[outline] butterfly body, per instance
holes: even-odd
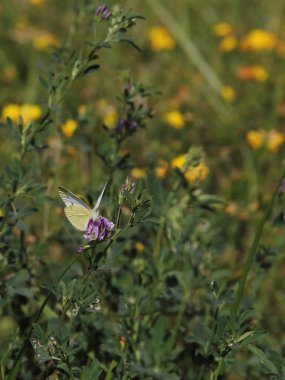
[[[88,224],[91,219],[95,220],[100,217],[99,208],[106,186],[106,183],[105,185],[93,209],[92,209],[73,193],[67,190],[62,187],[59,187],[59,193],[66,207],[65,207],[64,211],[70,223],[76,228],[81,231],[86,231]]]

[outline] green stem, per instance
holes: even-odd
[[[199,373],[198,378],[197,380],[202,380],[203,378],[203,377],[205,370],[205,364],[203,364]]]
[[[42,303],[28,331],[26,338],[25,338],[17,357],[9,374],[8,379],[9,380],[15,380],[19,371],[21,362],[21,359],[28,345],[33,329],[34,322],[35,323],[37,323],[52,293],[49,291],[46,297]],[[79,253],[75,257],[67,267],[61,274],[57,279],[57,281],[60,281],[79,257]]]
[[[212,376],[210,377],[214,380],[218,380],[219,375],[223,364],[223,359],[221,356],[219,359],[218,365]]]
[[[240,278],[238,287],[232,307],[231,314],[231,320],[232,328],[237,314],[240,305],[246,283],[252,264],[254,260],[259,243],[260,239],[261,238],[266,221],[269,219],[274,203],[279,192],[280,187],[285,175],[285,172],[284,172],[273,193],[270,201],[265,212],[263,217],[260,221],[257,227],[254,239],[248,254],[246,260],[241,278]]]
[[[3,362],[1,361],[0,365],[1,369],[1,379],[4,380],[5,380],[5,371]]]

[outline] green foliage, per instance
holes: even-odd
[[[218,191],[215,176],[204,187],[203,182],[209,174],[205,161],[209,138],[203,135],[204,148],[197,147],[195,135],[178,135],[180,127],[169,131],[156,114],[162,94],[153,88],[168,86],[161,78],[161,66],[146,76],[153,86],[133,79],[140,76],[137,62],[133,68],[131,48],[135,49],[141,69],[146,70],[152,51],[141,54],[135,38],[129,36],[140,32],[142,16],[117,6],[82,0],[72,6],[65,2],[47,6],[58,10],[58,20],[51,19],[52,12],[47,12],[47,22],[59,29],[60,42],[46,53],[38,52],[39,66],[37,72],[41,89],[35,81],[29,85],[32,96],[26,88],[17,98],[21,103],[36,102],[41,105],[39,116],[28,118],[24,111],[17,108],[0,122],[0,130],[3,159],[1,163],[0,214],[0,377],[7,380],[24,379],[160,379],[170,380],[187,379],[210,380],[241,378],[260,379],[283,379],[285,375],[284,342],[279,337],[280,331],[273,326],[274,314],[267,317],[265,307],[270,297],[261,285],[281,261],[283,216],[284,198],[283,183],[277,183],[270,195],[257,192],[256,171],[267,167],[261,152],[248,152],[243,145],[246,157],[236,147],[223,155],[216,174],[227,187],[229,178],[220,173],[224,166],[237,170],[242,160],[248,175],[243,182],[230,185],[232,193],[244,196],[243,201],[252,200],[251,193],[260,197],[260,223],[254,215],[248,223],[243,213],[225,212],[227,191]],[[63,184],[92,206],[106,180],[107,186],[92,232],[78,231],[69,224],[62,210],[57,190]],[[203,100],[199,118],[193,122],[201,134],[210,120],[217,127],[212,136],[217,146],[231,143],[241,131],[234,131],[235,137],[227,135],[225,130],[230,124],[227,111],[217,123]],[[15,15],[4,20],[3,28],[9,37],[5,43],[11,52],[10,39],[19,38],[10,24]],[[248,108],[254,100],[247,94],[247,102],[240,105],[239,117],[245,122],[248,118]],[[181,164],[166,163],[159,172],[159,159],[169,159],[186,152]],[[171,15],[155,1],[166,24],[172,23]],[[23,64],[32,65],[33,48],[27,47],[27,57],[22,57]],[[201,95],[197,95],[188,116],[191,121]],[[181,0],[184,9],[197,12],[196,6]],[[199,39],[203,37],[200,25],[193,19]],[[225,110],[220,99],[215,99],[214,108]],[[184,35],[178,28],[175,36],[182,44]],[[36,23],[37,14],[31,9],[26,12]],[[115,80],[122,65],[124,70],[120,78],[120,86]],[[210,81],[211,71],[199,70]],[[166,74],[170,84],[178,76]],[[211,171],[218,161],[212,154]],[[174,105],[180,102],[178,94],[170,104]],[[274,167],[267,178],[275,178]],[[204,4],[206,15],[212,6]],[[12,89],[5,102],[15,95]],[[187,55],[192,45],[185,44]],[[177,6],[174,10],[184,20]],[[254,237],[249,254],[247,248]],[[234,263],[233,252],[239,255]],[[197,64],[196,50],[192,48]],[[4,2],[8,10],[13,8]],[[126,71],[131,65],[132,73]]]

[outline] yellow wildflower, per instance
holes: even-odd
[[[252,67],[252,71],[254,79],[259,82],[263,82],[267,80],[268,78],[268,74],[265,68],[260,65],[255,65]]]
[[[78,126],[76,121],[72,119],[68,119],[60,128],[63,134],[68,138],[72,137],[77,127]]]
[[[192,183],[200,180],[204,180],[208,175],[209,173],[209,169],[203,161],[199,162],[198,164],[194,166],[188,165],[187,160],[188,156],[186,153],[175,158],[171,161],[171,166],[179,169],[183,172],[186,179],[189,183]]]
[[[225,212],[230,215],[235,215],[237,213],[238,209],[237,204],[233,202],[230,202],[225,208]]]
[[[41,109],[38,105],[28,104],[21,105],[15,104],[9,104],[4,107],[3,108],[2,113],[2,117],[4,120],[8,117],[14,122],[18,122],[19,120],[20,115],[23,119],[23,123],[26,124],[32,121],[34,121],[40,118],[42,114],[42,110]]]
[[[3,218],[4,216],[4,211],[1,207],[0,209],[0,218]]]
[[[19,121],[20,113],[20,105],[16,104],[9,104],[5,106],[4,106],[2,110],[2,118],[4,122],[9,117],[13,122],[17,122]]]
[[[213,29],[214,34],[218,36],[219,37],[225,37],[233,33],[233,30],[232,26],[228,23],[224,22],[221,22],[214,24]]]
[[[138,168],[134,168],[131,170],[131,174],[132,178],[137,179],[144,178],[146,174],[146,173],[145,169]]]
[[[80,116],[84,116],[87,112],[87,106],[85,105],[80,105],[78,108],[78,113]]]
[[[200,162],[199,164],[188,169],[186,171],[184,174],[185,177],[188,182],[192,183],[203,180],[207,177],[209,173],[209,169],[205,164],[204,162]]]
[[[45,0],[30,0],[30,3],[33,5],[37,6],[41,6],[45,4]]]
[[[267,149],[272,152],[274,152],[278,151],[279,147],[285,142],[285,138],[284,134],[278,131],[274,130],[268,132],[266,142]]]
[[[236,38],[237,37],[232,36],[228,36],[224,38],[223,38],[219,45],[219,49],[224,52],[230,52],[236,49],[238,42]]]
[[[138,253],[142,252],[143,251],[145,247],[143,243],[139,242],[138,242],[136,243],[135,244],[135,248]]]
[[[263,145],[266,138],[266,131],[261,129],[257,130],[253,130],[249,131],[246,135],[246,140],[248,144],[252,149],[256,150],[260,148]]]
[[[234,89],[230,86],[223,86],[221,90],[221,95],[224,100],[230,103],[234,101],[236,97],[236,95]]]
[[[104,116],[103,118],[103,122],[105,126],[109,128],[113,128],[115,126],[117,119],[117,113],[114,109],[110,109]]]
[[[165,161],[160,161],[158,167],[156,169],[156,173],[157,177],[161,178],[161,179],[166,177],[167,172],[169,167],[168,163]]]
[[[41,117],[42,113],[42,111],[40,107],[36,105],[30,104],[25,104],[21,106],[20,111],[22,117],[24,122],[24,124],[31,122],[29,121],[37,120]]]
[[[188,154],[187,156],[187,154],[183,154],[176,157],[177,158],[172,159],[171,164],[172,167],[175,167],[181,170],[183,170],[185,166]]]
[[[252,80],[260,82],[265,82],[268,78],[268,73],[264,67],[260,65],[253,65],[251,66],[247,66],[239,68],[236,75],[240,79],[245,81]]]
[[[185,120],[184,116],[180,112],[176,110],[172,110],[164,114],[164,121],[169,124],[169,125],[175,129],[182,129],[185,125]]]
[[[150,40],[151,49],[155,51],[168,50],[172,50],[175,46],[175,41],[168,31],[165,27],[157,26],[156,26],[149,29],[148,34],[149,42]]]
[[[59,42],[56,36],[48,32],[44,32],[46,33],[42,33],[37,36],[34,37],[32,41],[34,47],[38,50],[45,50],[52,46],[56,46],[60,43]]]
[[[241,40],[240,46],[241,50],[246,51],[266,51],[271,50],[276,47],[277,41],[277,40],[276,36],[272,33],[265,30],[259,29],[255,29],[251,31]]]
[[[96,102],[96,108],[100,116],[102,117],[104,125],[109,128],[113,128],[115,126],[117,119],[117,113],[115,107],[111,104],[105,99],[100,99],[100,100]]]

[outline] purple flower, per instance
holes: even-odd
[[[103,5],[99,5],[96,10],[95,13],[96,16],[100,16],[102,20],[107,20],[112,16],[112,12],[110,11],[106,5],[102,4]]]
[[[119,191],[119,205],[121,205],[123,204],[125,199],[126,199],[127,195],[133,193],[135,189],[135,183],[133,183],[128,177],[125,182],[121,187]]]
[[[115,131],[118,133],[131,133],[135,131],[135,130],[139,128],[139,124],[136,121],[132,120],[127,120],[119,119],[115,127]]]
[[[111,237],[113,230],[115,226],[113,222],[109,221],[107,218],[103,217],[100,216],[99,218],[95,219],[96,220],[92,219],[89,220],[87,228],[85,232],[84,237],[87,241],[103,241]]]
[[[126,129],[128,132],[132,132],[136,130],[138,127],[138,123],[135,121],[131,120],[127,120],[125,123],[126,127]]]
[[[118,133],[122,133],[124,131],[125,127],[125,121],[121,119],[120,118],[116,124],[115,129],[115,131]]]

